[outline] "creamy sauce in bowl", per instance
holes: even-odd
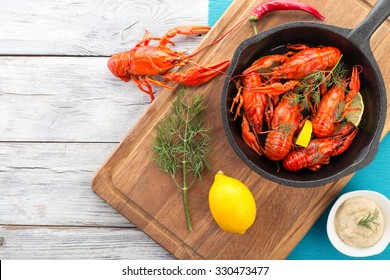
[[[384,230],[384,218],[380,207],[371,199],[366,197],[358,196],[347,199],[339,208],[336,213],[334,221],[335,229],[337,234],[344,243],[350,246],[364,248],[369,247],[377,243],[383,234]]]

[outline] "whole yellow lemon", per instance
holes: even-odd
[[[229,232],[243,234],[254,223],[256,216],[256,205],[255,200],[249,188],[240,181],[234,178],[227,176],[221,171],[220,171],[215,175],[214,182],[209,192],[209,205],[212,216],[218,225],[224,230]]]

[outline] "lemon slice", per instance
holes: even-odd
[[[296,145],[302,146],[303,147],[307,147],[311,139],[312,129],[312,123],[310,120],[306,120],[302,129],[299,133],[297,138],[296,141]]]
[[[354,97],[352,100],[350,107],[349,105],[349,110],[350,110],[345,116],[346,120],[350,122],[357,128],[360,123],[363,115],[364,109],[364,105],[362,97],[359,91]]]

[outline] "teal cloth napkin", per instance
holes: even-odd
[[[327,237],[326,228],[327,217],[333,202],[323,214],[286,259],[291,260],[343,260],[360,259],[364,260],[367,259],[390,260],[390,246],[387,247],[385,251],[378,255],[365,258],[355,258],[346,256],[338,252],[332,245]],[[371,190],[379,192],[389,198],[390,196],[390,172],[389,168],[390,160],[386,157],[390,155],[390,136],[387,135],[380,144],[377,156],[371,164],[365,168],[357,172],[341,192],[339,196],[347,192],[358,190]],[[210,26],[214,25],[217,20],[232,2],[232,0],[209,0],[209,12],[208,21]]]

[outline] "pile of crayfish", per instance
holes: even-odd
[[[281,161],[284,168],[290,171],[295,171],[306,168],[314,171],[320,169],[322,165],[329,164],[330,157],[342,154],[349,148],[359,129],[345,119],[346,114],[352,110],[351,103],[354,96],[359,92],[360,86],[359,74],[362,70],[360,66],[353,66],[350,72],[342,61],[342,55],[340,50],[331,46],[322,46],[312,47],[296,44],[285,46],[286,50],[279,54],[272,54],[260,57],[240,75],[237,84],[237,94],[233,100],[230,111],[234,116],[235,122],[240,115],[242,135],[244,141],[254,152],[273,161]],[[299,147],[293,143],[306,120],[311,120],[313,132],[308,147]]]

